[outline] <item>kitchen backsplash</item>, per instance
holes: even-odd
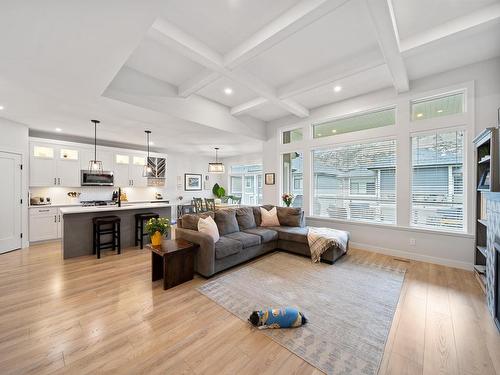
[[[46,187],[42,188],[30,188],[30,197],[36,197],[51,198],[52,204],[74,204],[83,201],[103,200],[107,201],[112,199],[112,191],[117,190],[113,187],[86,187],[74,188],[52,187]],[[166,189],[162,187],[145,187],[143,188],[123,188],[122,191],[126,193],[129,201],[134,201],[155,200],[156,193],[160,193],[163,197],[163,199],[170,199],[166,195]],[[78,198],[72,198],[68,196],[68,192],[76,192],[81,194]]]

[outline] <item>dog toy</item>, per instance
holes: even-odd
[[[269,309],[253,311],[248,320],[253,325],[260,328],[286,328],[299,327],[307,323],[307,318],[296,307],[286,307],[279,309]]]

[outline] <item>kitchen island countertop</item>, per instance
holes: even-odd
[[[172,204],[164,203],[122,203],[121,207],[118,207],[118,205],[98,206],[77,206],[61,207],[60,212],[64,215],[69,214],[88,213],[97,212],[118,211],[135,210],[139,210],[153,208],[159,208],[172,207]]]

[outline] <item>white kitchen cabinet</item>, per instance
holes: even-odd
[[[62,237],[63,227],[63,216],[57,207],[32,207],[29,211],[29,241],[32,242],[57,239]]]
[[[55,239],[59,237],[59,212],[58,208],[46,207],[41,208],[30,208],[29,223],[29,238],[30,242],[34,242],[39,241]]]
[[[30,186],[37,187],[57,186],[74,187],[80,186],[80,174],[79,170],[80,164],[80,150],[77,148],[54,145],[47,143],[31,143],[30,148]]]
[[[98,146],[97,149],[97,160],[101,161],[103,165],[103,171],[113,171],[114,166],[113,159],[113,153]],[[84,170],[88,170],[89,162],[94,159],[94,148],[88,149],[83,150],[82,155],[81,163],[80,164],[80,168]]]
[[[124,187],[147,187],[147,177],[143,177],[143,171],[146,158],[145,155],[121,153],[116,153],[114,156],[114,176],[115,186]]]

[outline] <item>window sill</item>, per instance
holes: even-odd
[[[332,223],[338,223],[350,225],[374,227],[383,229],[392,230],[400,230],[412,232],[422,233],[443,235],[455,237],[468,238],[470,239],[475,237],[474,234],[462,232],[454,232],[413,227],[400,226],[391,224],[382,224],[363,222],[343,220],[322,217],[316,216],[306,216],[306,220],[311,220],[327,222]]]

